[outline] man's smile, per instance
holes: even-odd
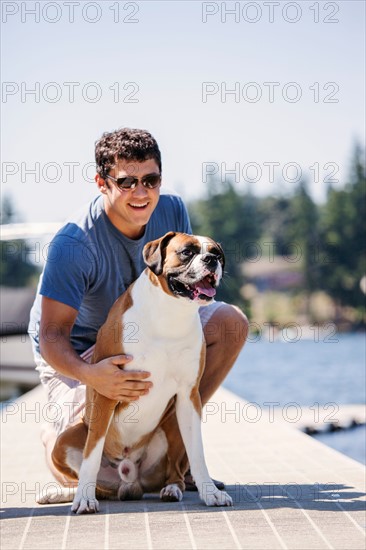
[[[128,203],[130,207],[139,209],[143,209],[147,207],[149,203],[148,204],[148,200],[147,202],[141,203]]]

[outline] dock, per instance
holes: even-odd
[[[365,466],[329,448],[305,434],[283,418],[279,421],[221,387],[204,410],[203,429],[206,459],[211,476],[224,481],[234,503],[230,508],[208,508],[200,500],[197,493],[185,493],[181,503],[161,503],[158,494],[149,494],[139,501],[101,501],[99,514],[78,516],[70,512],[70,504],[38,505],[35,501],[35,494],[56,484],[46,467],[40,436],[41,427],[50,414],[43,389],[39,386],[3,407],[1,418],[1,550],[46,549],[78,550],[83,549],[211,549],[364,549],[366,525],[365,500]]]

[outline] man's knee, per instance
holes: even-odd
[[[244,313],[238,306],[232,305],[233,314],[236,319],[236,322],[240,325],[241,329],[241,333],[243,340],[244,344],[246,340],[248,335],[249,327],[249,322],[247,317]]]
[[[230,345],[240,349],[244,346],[248,333],[249,322],[246,316],[236,305],[224,304],[215,312],[205,328],[205,333],[206,341],[208,345],[215,342],[219,342],[224,345]]]
[[[237,344],[240,348],[244,346],[248,335],[249,322],[245,314],[237,306],[228,304],[226,307],[226,311],[224,311],[223,324],[223,328],[222,333],[228,343]]]

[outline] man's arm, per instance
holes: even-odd
[[[130,362],[131,358],[125,355],[120,355],[105,359],[95,364],[89,364],[80,358],[71,345],[70,336],[72,327],[78,314],[77,310],[65,304],[43,296],[42,298],[40,332],[40,349],[42,357],[57,371],[66,376],[77,380],[93,388],[101,394],[113,400],[133,401],[146,394],[153,383],[144,380],[151,375],[147,372],[127,372],[118,367]]]

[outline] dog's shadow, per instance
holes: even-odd
[[[284,508],[302,508],[306,510],[317,510],[337,512],[352,512],[365,510],[365,503],[360,498],[364,497],[365,493],[356,491],[353,487],[340,484],[329,483],[325,484],[272,484],[243,484],[227,485],[226,490],[231,496],[233,500],[233,507],[207,507],[195,492],[185,492],[182,502],[161,502],[158,493],[144,495],[143,500],[133,501],[111,501],[101,500],[99,515],[131,513],[184,513],[195,513],[243,511],[261,509],[266,510]],[[0,519],[32,517],[55,516],[66,516],[70,514],[70,502],[65,504],[25,506],[14,506],[1,509]]]

